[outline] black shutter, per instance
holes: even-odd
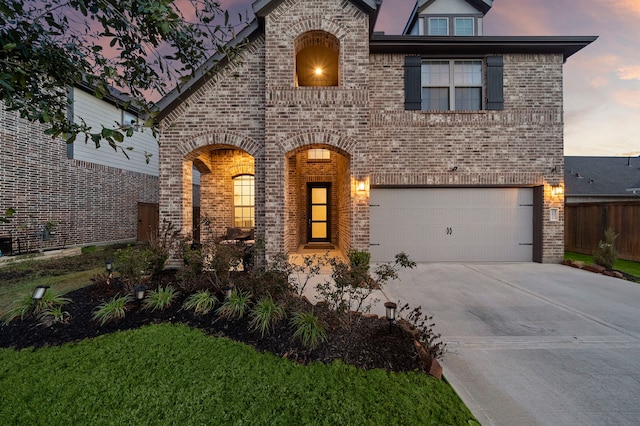
[[[421,67],[422,59],[418,56],[405,56],[405,67],[404,71],[405,81],[405,110],[420,110],[422,102],[421,95]]]
[[[504,110],[503,80],[503,56],[487,56],[487,110]]]

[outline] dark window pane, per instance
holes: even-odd
[[[455,110],[463,110],[472,111],[481,109],[481,100],[482,92],[481,88],[471,87],[473,88],[455,88]]]
[[[449,109],[449,88],[427,88],[422,88],[422,110],[433,110],[444,111]]]

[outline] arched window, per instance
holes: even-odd
[[[339,86],[339,56],[340,44],[338,39],[334,36],[324,31],[316,30],[307,32],[298,37],[295,42],[295,46],[296,86]]]
[[[253,175],[240,175],[233,178],[234,194],[234,227],[249,228],[253,228],[255,224],[255,179]]]

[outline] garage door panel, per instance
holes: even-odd
[[[532,261],[533,209],[533,191],[529,188],[474,188],[432,189],[420,188],[382,189],[374,188],[371,192],[371,227],[372,259],[376,261],[391,260],[397,252],[404,251],[415,261]]]

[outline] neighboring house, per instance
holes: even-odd
[[[3,243],[2,251],[6,255],[10,246],[14,254],[36,249],[111,242],[137,239],[139,228],[143,238],[157,222],[158,186],[158,151],[157,142],[149,130],[137,131],[130,139],[125,139],[124,146],[134,146],[134,151],[128,151],[129,160],[120,152],[115,152],[105,141],[98,150],[90,140],[87,145],[81,135],[73,145],[67,145],[60,139],[54,139],[44,134],[45,126],[19,118],[19,113],[9,111],[0,103],[0,211],[10,207],[17,209],[10,224],[0,224],[0,237]],[[116,106],[119,95],[115,91],[101,100],[93,97],[89,88],[77,87],[69,90],[71,106],[68,112],[70,119],[77,120],[81,117],[96,130],[129,120],[135,119],[135,110],[124,110]],[[152,154],[147,165],[144,155],[145,151]]]
[[[401,250],[417,261],[520,261],[559,262],[563,256],[563,198],[551,190],[562,187],[563,141],[563,62],[593,41],[596,37],[483,37],[483,18],[493,3],[487,0],[445,0],[417,1],[404,35],[386,35],[372,32],[382,2],[371,0],[257,0],[252,5],[257,18],[229,45],[242,46],[233,62],[221,55],[213,57],[189,83],[160,101],[160,214],[188,233],[192,225],[192,166],[200,172],[200,215],[210,218],[213,236],[223,236],[230,227],[255,228],[256,237],[264,240],[266,260],[279,253],[294,253],[303,247],[371,250],[373,261],[389,260]]]
[[[617,234],[616,248],[621,259],[640,261],[640,157],[573,157],[567,156],[565,160],[565,246],[568,251],[590,254],[597,248],[600,240],[604,240],[604,231],[611,226]]]

